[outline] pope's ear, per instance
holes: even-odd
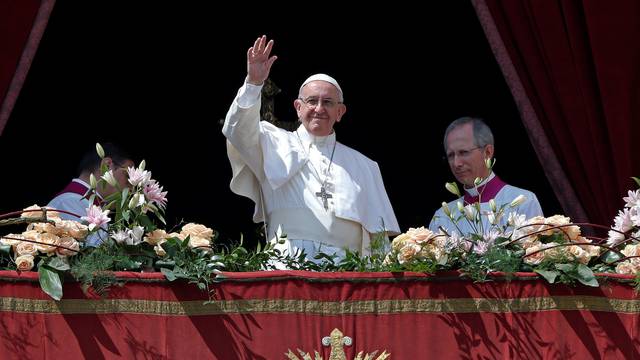
[[[336,122],[340,122],[342,118],[346,112],[347,108],[345,104],[340,103],[339,105],[338,103],[338,112]]]

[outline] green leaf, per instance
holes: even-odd
[[[12,245],[1,245],[0,243],[0,255],[7,256],[8,258],[11,254]]]
[[[607,263],[612,263],[620,259],[621,258],[620,254],[617,253],[612,251],[608,251],[602,256],[602,260]]]
[[[158,212],[155,213],[155,214],[161,222],[165,225],[166,225],[166,221],[162,215]]]
[[[177,279],[177,278],[172,270],[162,267],[161,270],[162,274],[166,277],[168,281],[173,281]]]
[[[60,258],[56,257],[52,257],[52,258],[43,265],[45,265],[59,271],[65,271],[70,269],[70,265],[66,262]]]
[[[129,192],[129,188],[125,188],[122,192],[122,195],[120,207],[123,208],[124,208],[127,201]]]
[[[115,204],[117,200],[114,200],[110,202],[106,205],[102,207],[104,211],[105,208],[106,209],[110,209],[112,205],[114,205]]]
[[[555,264],[556,269],[557,269],[564,272],[568,274],[576,270],[576,266],[573,264]]]
[[[577,267],[577,280],[583,284],[589,286],[596,287],[600,286],[594,274],[590,268],[583,264],[579,264]]]
[[[535,269],[534,271],[544,277],[548,282],[552,284],[555,282],[556,278],[559,274],[559,271],[558,271]]]
[[[159,260],[155,262],[155,267],[159,269],[164,269],[162,268],[170,269],[170,270],[174,268],[175,264],[175,261],[171,260]]]
[[[43,264],[43,266],[39,266],[38,274],[39,272],[39,280],[42,290],[55,300],[60,300],[63,294],[62,289],[62,284],[59,273]]]
[[[640,187],[640,178],[634,177],[631,178],[636,182],[639,187]]]
[[[155,226],[149,217],[145,215],[141,215],[138,219],[141,225],[148,231],[149,231],[155,228]]]

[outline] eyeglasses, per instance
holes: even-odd
[[[483,149],[485,147],[477,147],[473,148],[464,150],[459,150],[454,152],[452,151],[447,153],[446,156],[446,160],[449,162],[453,162],[455,159],[457,157],[464,160],[468,158],[471,154],[471,152],[479,149]]]
[[[314,97],[310,97],[305,99],[301,98],[298,98],[309,108],[315,108],[319,105],[327,109],[331,109],[335,107],[337,105],[342,103],[331,99],[321,99]]]

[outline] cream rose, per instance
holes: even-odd
[[[34,257],[31,255],[21,255],[16,258],[15,261],[17,268],[18,271],[28,271],[32,269],[34,265]]]
[[[0,239],[0,243],[4,245],[7,245],[14,246],[21,242],[20,238],[21,239],[24,239],[24,236],[20,234],[8,234],[4,236],[6,237],[1,237]]]
[[[15,248],[17,255],[21,256],[24,255],[36,255],[38,250],[37,251],[36,244],[28,242],[21,242],[17,244]]]
[[[635,275],[638,271],[638,267],[633,265],[628,261],[624,261],[617,264],[616,269],[616,273],[620,274],[631,275]]]
[[[568,253],[572,255],[577,261],[583,264],[588,264],[591,258],[591,257],[590,253],[579,246],[575,245],[568,247]]]
[[[56,254],[61,257],[71,256],[76,255],[79,250],[80,246],[77,240],[72,237],[61,237],[57,245],[65,247],[66,248],[58,247],[56,249]]]
[[[29,235],[28,238],[25,232],[24,235],[30,240],[40,242],[36,246],[39,252],[48,253],[53,253],[56,249],[55,245],[59,244],[60,238],[57,236],[52,234],[46,233],[38,234],[34,236]]]
[[[434,236],[433,232],[430,230],[423,227],[419,227],[421,228],[410,228],[408,232],[407,230],[407,235],[409,235],[413,241],[419,244],[429,240],[430,239]]]
[[[50,233],[56,235],[61,235],[63,231],[55,226],[49,223],[32,223],[27,226],[27,231],[33,230],[37,231],[41,233]]]
[[[156,230],[146,234],[143,241],[148,243],[151,245],[157,245],[161,242],[167,238],[167,234],[165,230],[160,229],[156,229]]]
[[[400,249],[406,245],[405,243],[411,238],[409,234],[404,233],[395,237],[393,241],[392,242],[392,249],[396,251],[400,251]]]
[[[203,249],[201,250],[209,251],[211,250],[210,245],[210,241],[207,239],[196,236],[191,236],[189,240],[189,247],[194,248]]]
[[[32,211],[35,210],[41,210],[42,208],[35,204],[33,205],[28,207],[24,209],[23,210],[23,214],[22,212],[21,217],[26,218],[38,218],[43,217],[43,211]],[[47,208],[47,218],[50,219],[60,218],[60,217],[59,213],[50,209],[45,207],[46,210]]]
[[[543,248],[542,244],[539,245],[533,246],[526,249],[525,255],[528,255],[538,251],[540,252],[538,252],[530,256],[528,256],[524,257],[524,262],[531,265],[536,265],[540,264],[545,257],[545,251],[540,251],[538,250],[542,250]]]
[[[87,226],[76,221],[70,220],[65,220],[59,219],[61,220],[55,220],[56,227],[60,228],[62,231],[62,233],[56,235],[63,236],[70,236],[77,240],[81,240],[85,239],[88,234],[88,228]]]
[[[213,230],[203,225],[199,224],[192,223],[188,223],[182,227],[181,235],[185,236],[189,235],[206,239],[211,240],[213,236]]]
[[[183,240],[187,237],[180,233],[172,232],[166,236],[167,240],[169,238],[177,238],[181,240]]]
[[[398,254],[398,262],[401,264],[410,261],[415,258],[417,254],[421,251],[421,247],[419,245],[413,244],[409,244],[401,248]]]

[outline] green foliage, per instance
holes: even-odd
[[[589,267],[581,263],[569,262],[544,261],[533,270],[542,276],[550,283],[561,283],[569,285],[574,285],[576,281],[588,286],[594,287],[598,287],[599,285],[594,273]]]
[[[477,282],[486,281],[490,272],[503,272],[508,275],[520,271],[523,264],[522,257],[524,251],[514,246],[507,247],[499,246],[492,246],[483,254],[478,254],[474,252],[468,253],[465,258],[461,261],[460,270],[468,277]]]
[[[139,247],[131,246],[115,246],[110,240],[96,248],[89,248],[82,253],[72,258],[71,259],[71,275],[82,284],[83,291],[87,292],[89,288],[93,289],[95,293],[103,297],[107,295],[111,286],[118,284],[118,283],[113,271],[130,271],[141,270],[145,263],[149,268],[155,257],[152,251],[146,250],[144,245]]]
[[[42,261],[38,269],[39,278],[39,282],[43,291],[53,298],[55,300],[60,300],[63,294],[62,287],[62,282],[60,274],[55,268],[48,266],[45,261]]]

